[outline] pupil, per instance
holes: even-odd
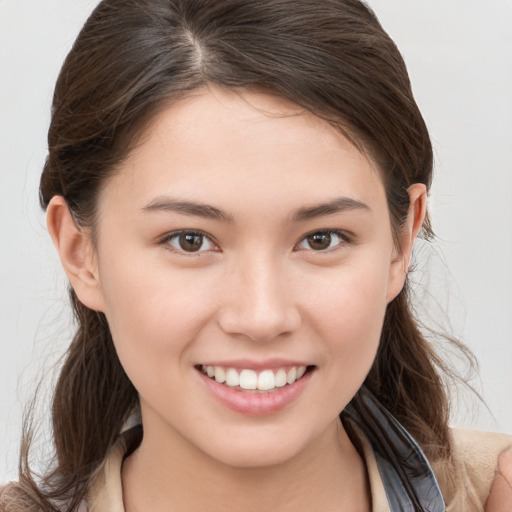
[[[317,250],[323,250],[329,247],[331,243],[331,235],[327,233],[316,233],[308,236],[308,242],[311,248]]]
[[[202,244],[202,235],[196,234],[182,234],[179,239],[180,247],[184,250],[190,252],[196,252],[201,248]]]

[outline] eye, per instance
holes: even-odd
[[[305,249],[320,252],[325,252],[334,249],[344,243],[348,242],[348,237],[343,233],[339,231],[317,231],[307,235],[301,240],[297,246],[300,249]]]
[[[179,252],[188,253],[198,253],[213,250],[217,250],[217,247],[209,237],[204,233],[196,231],[181,231],[170,234],[162,240],[162,243],[171,246],[171,248]]]

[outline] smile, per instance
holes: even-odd
[[[215,399],[235,412],[251,416],[261,416],[275,414],[291,405],[305,390],[317,369],[316,365],[310,365],[274,363],[265,365],[241,362],[233,363],[224,365],[220,364],[205,364],[196,366],[197,373],[208,391]]]
[[[226,368],[219,366],[209,366],[201,365],[200,370],[211,379],[228,387],[235,388],[245,391],[261,392],[265,392],[291,385],[303,377],[307,370],[307,366],[293,366],[288,368],[270,369],[265,369],[259,372],[251,369],[244,369]]]

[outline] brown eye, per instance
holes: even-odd
[[[312,250],[318,252],[329,251],[338,247],[346,243],[349,243],[350,239],[341,231],[333,230],[335,231],[319,231],[308,234],[301,240],[297,246],[298,249],[305,250]]]
[[[179,244],[180,248],[187,252],[196,252],[202,248],[203,242],[203,236],[199,234],[183,234],[179,236]]]
[[[310,248],[314,250],[324,250],[330,247],[332,238],[330,233],[315,233],[307,236],[307,241]]]
[[[188,231],[183,231],[181,232],[175,233],[166,238],[163,242],[171,246],[176,251],[184,253],[198,253],[214,249],[215,245],[208,236],[200,232]]]

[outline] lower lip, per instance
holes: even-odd
[[[229,408],[239,413],[254,416],[262,416],[276,413],[283,409],[297,398],[302,392],[309,381],[313,372],[308,371],[297,381],[292,384],[266,392],[246,392],[226,386],[217,382],[198,370],[200,377],[214,397]]]

